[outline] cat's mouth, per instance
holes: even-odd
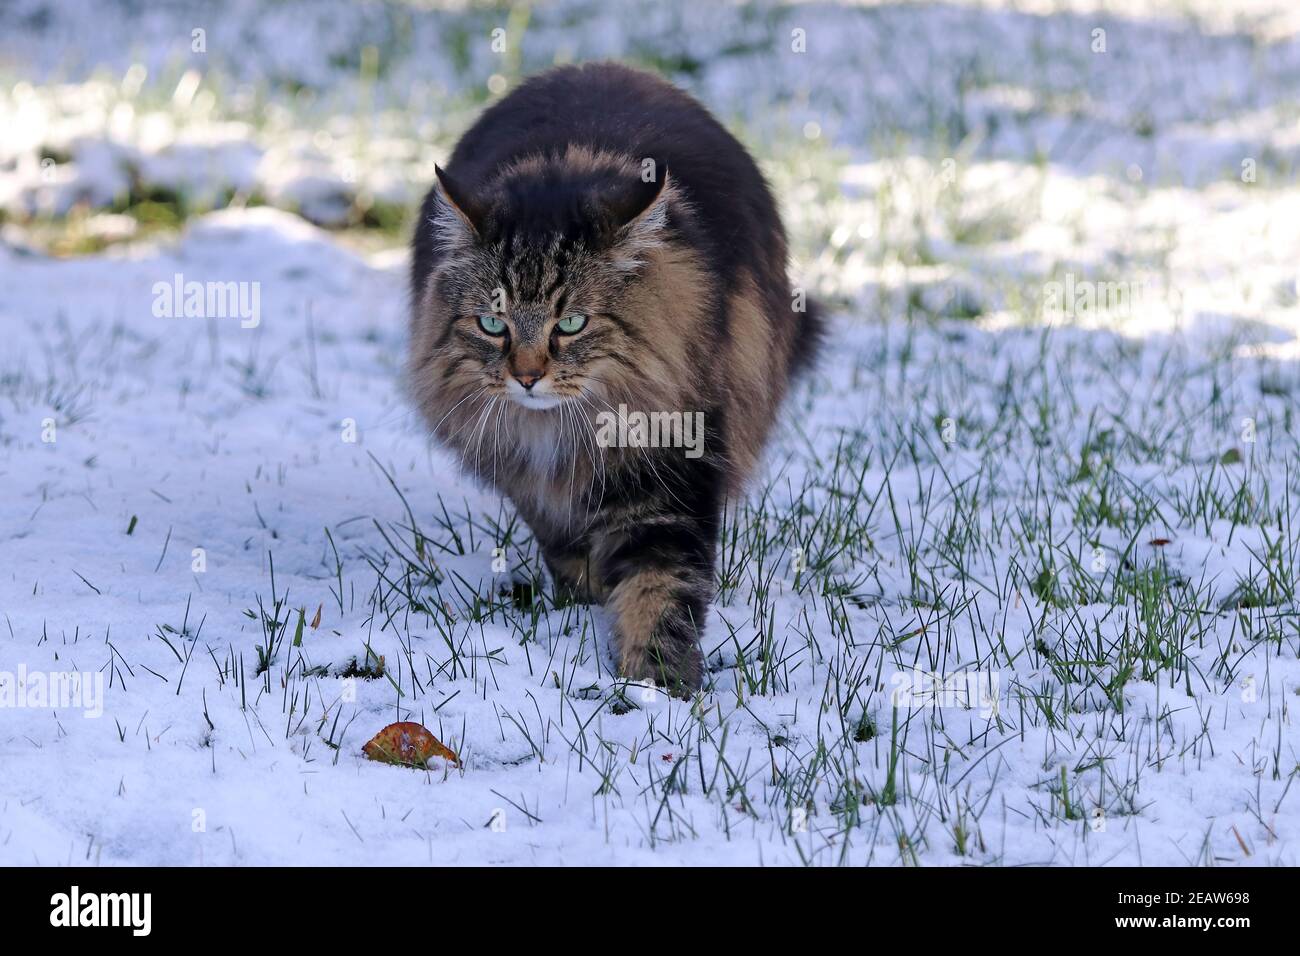
[[[545,410],[557,407],[563,403],[563,399],[552,395],[542,395],[526,393],[520,395],[510,395],[515,402],[523,407],[535,410]]]
[[[554,393],[546,381],[539,382],[531,389],[526,389],[513,378],[506,381],[506,393],[509,398],[522,407],[534,410],[548,410],[559,406],[564,402],[564,398]]]

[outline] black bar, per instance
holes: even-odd
[[[1290,871],[1274,869],[880,868],[861,871],[769,869],[626,869],[614,875],[582,867],[541,874],[536,868],[446,869],[342,868],[172,869],[33,868],[0,870],[0,924],[19,938],[35,933],[114,936],[124,941],[142,937],[140,923],[114,927],[54,926],[75,885],[81,903],[94,894],[150,894],[148,939],[201,940],[207,927],[229,926],[247,939],[338,942],[341,927],[370,924],[380,940],[402,926],[437,925],[440,911],[450,923],[464,925],[480,907],[489,927],[517,923],[521,932],[543,933],[543,925],[566,921],[580,938],[604,925],[615,932],[630,915],[620,900],[636,899],[635,919],[674,925],[685,911],[697,919],[730,919],[743,914],[841,934],[849,921],[862,926],[881,920],[898,929],[923,928],[927,946],[941,939],[968,940],[991,929],[1052,933],[1051,939],[1185,938],[1193,933],[1230,943],[1246,932],[1293,928]],[[104,911],[126,913],[120,898]]]

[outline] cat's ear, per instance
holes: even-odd
[[[476,240],[480,237],[487,209],[474,195],[442,168],[435,165],[435,173],[438,180],[440,204],[453,214],[453,217],[442,217],[445,224],[461,230],[469,240]]]
[[[662,244],[668,221],[669,203],[673,190],[670,184],[668,171],[664,169],[661,175],[648,182],[641,181],[639,177],[606,201],[605,208],[610,226],[610,249],[614,253],[613,262],[619,269],[634,270],[642,264],[644,255],[649,249]]]
[[[647,215],[661,198],[665,198],[665,188],[668,178],[667,170],[661,175],[649,181],[643,181],[641,177],[635,177],[606,200],[606,211],[612,226],[616,229],[622,229],[634,225],[637,220]]]

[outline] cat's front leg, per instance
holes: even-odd
[[[713,540],[711,524],[685,515],[659,515],[608,538],[601,545],[601,568],[611,588],[607,606],[614,618],[613,629],[621,676],[636,681],[648,680],[667,688],[674,696],[686,697],[701,687],[705,666],[699,642],[713,585]]]
[[[592,536],[589,527],[572,528],[565,522],[556,520],[527,497],[520,495],[513,498],[515,507],[532,532],[553,583],[557,604],[601,604],[608,598],[608,590],[592,557]]]
[[[553,580],[558,597],[565,603],[603,604],[610,594],[592,558],[589,541],[559,544],[553,543],[542,545],[542,554]]]

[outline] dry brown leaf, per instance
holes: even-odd
[[[323,603],[318,606],[317,611],[309,625],[313,629],[318,629],[320,625],[323,607]]]
[[[425,768],[433,757],[439,757],[451,761],[459,768],[460,764],[458,756],[441,742],[426,728],[417,722],[403,721],[388,725],[363,746],[362,751],[369,759],[400,765]]]

